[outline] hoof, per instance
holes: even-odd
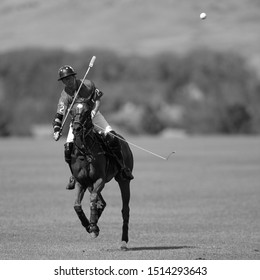
[[[99,233],[100,232],[90,232],[91,239],[92,237],[93,239],[98,237]]]
[[[127,245],[125,241],[123,241],[122,240],[120,249],[124,251],[127,251],[128,250]]]
[[[92,238],[94,238],[98,237],[99,233],[99,229],[97,225],[90,225],[89,228],[89,230],[87,230],[90,234]]]
[[[92,232],[90,230],[90,226],[89,226],[85,228],[88,233]]]

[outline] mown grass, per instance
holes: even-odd
[[[236,138],[211,137],[205,138],[166,138],[140,138],[128,139],[134,143],[164,156],[174,149],[177,153],[167,161],[162,160],[133,147],[135,159],[134,180],[131,185],[131,210],[129,251],[123,253],[119,249],[122,222],[121,215],[121,200],[118,185],[113,181],[107,184],[103,192],[107,207],[99,223],[101,231],[98,239],[92,240],[81,225],[73,209],[74,192],[64,190],[69,174],[68,168],[63,160],[63,145],[50,140],[12,139],[0,139],[0,179],[1,187],[0,222],[1,226],[0,259],[156,259],[259,259],[259,191],[259,165],[260,161],[259,138],[240,137]],[[89,196],[87,193],[82,206],[89,216]]]

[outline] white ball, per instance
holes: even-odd
[[[206,19],[207,16],[206,13],[201,13],[200,15],[200,19],[204,19],[202,20]]]

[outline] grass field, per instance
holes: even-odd
[[[162,160],[133,147],[135,159],[134,179],[131,186],[131,206],[129,251],[119,251],[122,224],[121,213],[121,202],[119,189],[114,180],[107,184],[103,192],[107,207],[100,220],[100,236],[96,239],[91,239],[80,223],[73,209],[74,191],[64,190],[70,172],[63,160],[63,141],[57,143],[47,139],[0,139],[0,195],[1,199],[0,210],[0,259],[50,259],[91,259],[96,260],[137,259],[151,259],[193,260],[197,259],[218,260],[260,260],[260,202],[259,173],[260,159],[259,138],[244,137],[230,138],[217,137],[199,138],[168,138],[128,138],[131,142],[165,156],[174,149],[177,153],[167,161]],[[87,193],[82,205],[89,216],[89,196]]]

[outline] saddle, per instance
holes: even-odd
[[[92,138],[95,144],[93,145],[99,145],[99,152],[96,154],[100,155],[103,154],[107,159],[108,162],[115,164],[118,168],[120,170],[124,167],[124,163],[122,157],[121,147],[119,142],[116,138],[116,141],[112,141],[112,144],[110,138],[92,128],[92,132],[90,137]],[[81,147],[81,148],[77,147],[78,151],[81,153],[82,159],[82,160],[86,160],[88,163],[92,162],[94,155],[91,150],[91,147],[83,147],[85,146]],[[74,144],[76,144],[75,141]]]

